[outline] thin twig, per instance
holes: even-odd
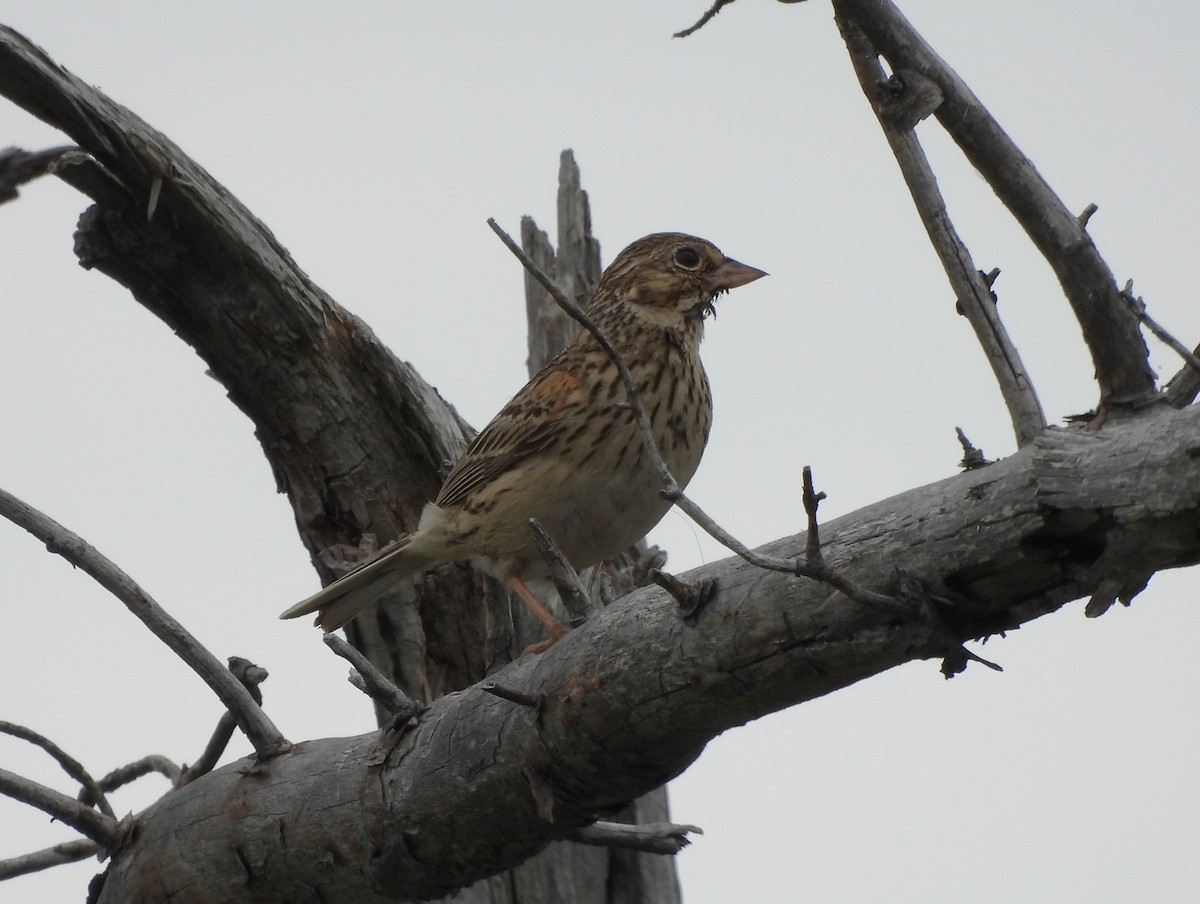
[[[49,172],[53,164],[64,155],[75,150],[75,146],[61,146],[31,153],[15,147],[10,147],[0,150],[0,203],[16,199],[19,195],[17,187]]]
[[[120,825],[116,819],[101,813],[62,793],[6,770],[0,769],[0,793],[39,809],[70,826],[108,851],[113,850],[119,842],[122,833]]]
[[[68,775],[82,786],[83,790],[82,802],[89,806],[94,805],[105,815],[115,818],[115,814],[99,784],[93,778],[84,766],[47,738],[29,728],[6,721],[0,721],[0,732],[29,742],[40,748],[56,760]]]
[[[819,526],[817,516],[819,503],[828,497],[824,492],[817,493],[814,488],[811,467],[806,465],[802,470],[802,502],[807,518],[806,549],[805,557],[807,562],[811,564],[823,564],[823,559],[819,534]]]
[[[689,623],[693,624],[697,621],[701,611],[717,590],[716,578],[705,578],[695,582],[686,582],[658,568],[652,568],[648,573],[649,580],[669,593],[677,601],[680,616]]]
[[[420,712],[422,708],[418,703],[409,697],[358,650],[337,634],[328,633],[323,636],[323,641],[334,653],[350,662],[361,678],[366,693],[390,713],[402,719],[410,718]]]
[[[0,860],[0,881],[85,859],[100,852],[101,848],[94,841],[79,839],[59,844],[10,859]]]
[[[956,433],[963,451],[963,457],[959,465],[965,470],[976,470],[994,463],[986,458],[983,451],[974,446],[961,428],[955,427]]]
[[[247,691],[214,656],[130,577],[84,540],[55,521],[5,491],[0,490],[0,514],[42,540],[50,551],[59,555],[89,575],[116,597],[161,640],[204,680],[227,708],[237,716],[237,721],[251,742],[260,759],[268,759],[286,752],[292,746]]]
[[[487,224],[565,312],[583,326],[604,350],[619,372],[626,391],[628,404],[638,427],[649,459],[657,471],[664,488],[660,494],[671,501],[712,537],[749,563],[764,569],[811,578],[828,584],[859,603],[894,614],[907,611],[906,607],[891,597],[861,588],[823,563],[810,563],[767,556],[754,552],[726,531],[685,495],[672,475],[661,454],[635,382],[625,362],[600,329],[580,307],[570,300],[503,229],[490,217]]]
[[[1144,300],[1139,296],[1135,297],[1133,293],[1133,280],[1128,280],[1121,294],[1132,312],[1158,339],[1177,353],[1189,367],[1200,373],[1200,359],[1189,349],[1149,315]]]
[[[715,0],[712,6],[691,26],[672,35],[676,38],[686,38],[703,27],[717,15],[723,7],[733,2],[733,0]]]
[[[98,780],[98,784],[103,791],[110,792],[151,773],[158,773],[166,777],[173,787],[179,784],[182,771],[180,766],[163,755],[151,754],[113,770]],[[88,799],[81,799],[85,803],[89,803]]]
[[[550,570],[550,576],[563,603],[574,622],[586,619],[591,608],[591,599],[579,575],[566,559],[547,532],[536,519],[530,519],[530,527],[537,545]]]
[[[592,845],[624,848],[649,853],[674,855],[691,843],[688,834],[703,834],[703,830],[696,826],[663,822],[639,824],[629,824],[601,821],[577,830],[568,837],[577,842]]]
[[[494,682],[489,682],[480,686],[480,690],[511,702],[540,711],[545,702],[541,694],[520,691],[499,685]]]

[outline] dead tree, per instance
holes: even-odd
[[[110,861],[92,891],[96,901],[381,901],[437,898],[472,887],[465,900],[557,901],[602,877],[602,901],[670,901],[679,897],[668,860],[648,854],[598,855],[584,880],[566,840],[659,853],[676,850],[689,827],[668,825],[660,785],[686,768],[713,735],[747,720],[825,694],[914,658],[940,658],[948,676],[979,659],[963,646],[1088,596],[1091,616],[1133,598],[1156,571],[1200,561],[1200,415],[1194,405],[1200,362],[1184,347],[1185,367],[1164,394],[1155,387],[1139,325],[1152,321],[1129,287],[1118,287],[1087,233],[1087,212],[1071,214],[969,90],[887,1],[834,0],[837,19],[859,79],[904,174],[964,314],[975,328],[1010,412],[1019,451],[991,464],[963,436],[965,472],[818,526],[816,489],[806,485],[807,531],[749,551],[683,497],[677,502],[738,554],[683,576],[644,586],[654,556],[632,551],[639,568],[610,570],[592,581],[615,598],[544,655],[513,661],[530,632],[496,585],[463,566],[444,567],[399,590],[349,627],[347,649],[377,707],[381,728],[354,738],[291,742],[272,725],[256,689],[264,673],[244,660],[223,668],[123,572],[68,530],[5,494],[0,509],[111,590],[209,683],[229,712],[201,763],[185,771],[158,757],[97,780],[50,740],[19,726],[1,726],[52,753],[81,791],[78,799],[0,770],[0,791],[60,818],[86,838],[4,863],[8,876],[103,852]],[[471,431],[451,406],[307,277],[265,227],[182,150],[124,108],[72,76],[12,30],[0,30],[0,93],[65,133],[75,145],[34,153],[8,151],[0,162],[0,198],[12,198],[21,182],[52,171],[93,200],[75,239],[80,261],[118,281],[201,355],[254,427],[321,577],[328,581],[408,530]],[[1047,427],[1031,383],[997,313],[990,280],[976,268],[946,215],[912,128],[934,115],[1051,262],[1095,362],[1099,396],[1095,410],[1068,429]],[[522,230],[526,249],[568,301],[598,275],[599,257],[573,161],[564,157],[557,252],[531,223]],[[131,820],[118,820],[104,799],[110,789],[152,769],[169,775],[174,790]],[[531,321],[550,321],[529,347],[532,367],[569,334],[569,326],[530,277]],[[235,725],[251,739],[257,755],[210,772]],[[503,894],[487,877],[516,868]]]

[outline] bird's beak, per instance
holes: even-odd
[[[707,290],[715,294],[721,292],[747,284],[769,274],[764,271],[731,259],[726,259],[723,264],[704,278],[704,285]]]

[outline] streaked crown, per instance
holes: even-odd
[[[592,301],[592,307],[625,304],[674,310],[683,314],[701,317],[713,311],[712,302],[721,293],[764,276],[765,272],[726,257],[715,245],[698,237],[681,233],[655,233],[637,240],[620,252],[603,274]]]

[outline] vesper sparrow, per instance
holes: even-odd
[[[403,579],[442,562],[468,559],[504,581],[526,602],[555,638],[569,630],[544,608],[525,582],[547,576],[548,570],[533,540],[529,520],[535,517],[577,569],[620,555],[658,523],[671,505],[660,494],[661,480],[648,459],[616,366],[590,333],[584,331],[535,375],[469,445],[448,476],[436,500],[425,507],[418,529],[373,559],[281,614],[286,619],[318,611],[316,623],[327,632],[337,629]],[[719,294],[767,275],[762,271],[728,258],[708,241],[684,234],[663,232],[639,239],[622,251],[604,272],[586,310],[624,360],[633,376],[662,456],[680,486],[686,485],[697,469],[711,425],[711,392],[698,354],[705,320]]]

